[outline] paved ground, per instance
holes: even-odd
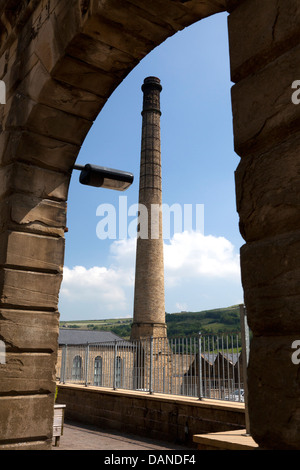
[[[95,426],[69,422],[65,422],[63,435],[60,439],[59,447],[53,446],[53,450],[136,450],[144,450],[148,451],[155,450],[192,450],[191,448],[140,437],[122,433],[115,431],[109,431],[100,429]]]

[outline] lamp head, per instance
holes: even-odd
[[[74,166],[74,169],[81,169],[79,180],[81,184],[95,187],[111,189],[121,191],[125,191],[133,183],[134,177],[131,173],[90,164],[86,164],[85,166]]]

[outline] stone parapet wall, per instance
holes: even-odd
[[[292,83],[299,80],[300,0],[177,0],[112,0],[108,2],[72,0],[2,0],[0,7],[0,78],[6,85],[6,104],[0,108],[0,336],[6,347],[6,363],[0,365],[0,434],[0,446],[49,449],[51,445],[58,328],[58,298],[62,275],[68,189],[73,166],[87,133],[110,95],[141,59],[170,36],[201,19],[227,10],[231,69],[233,124],[235,152],[242,158],[235,175],[240,231],[246,243],[241,251],[242,279],[249,324],[253,334],[248,372],[251,434],[263,449],[299,449],[299,364],[292,362],[292,344],[300,339],[300,283],[299,204],[300,106],[292,102]]]
[[[0,5],[0,80],[4,82],[6,91],[6,104],[0,107],[0,337],[5,345],[6,363],[0,365],[0,420],[3,424],[0,429],[0,448],[51,449],[59,314],[57,310],[64,260],[64,239],[68,192],[72,169],[85,138],[94,121],[112,92],[141,59],[166,38],[203,17],[226,9],[226,0],[218,6],[210,0],[204,3],[193,2],[192,7],[171,1],[161,10],[161,2],[114,0],[110,2],[71,0],[1,0]]]
[[[199,400],[195,398],[188,398],[158,394],[151,395],[141,392],[133,392],[122,390],[115,390],[92,387],[59,384],[57,402],[66,404],[66,419],[99,426],[104,429],[117,430],[162,440],[193,445],[193,435],[201,433],[243,429],[245,425],[245,409],[242,403],[228,403],[215,400]]]

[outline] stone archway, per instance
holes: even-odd
[[[0,218],[0,339],[6,344],[6,364],[0,364],[0,420],[5,424],[0,431],[1,448],[49,449],[51,445],[58,325],[57,303],[62,275],[67,192],[72,168],[85,137],[108,97],[135,65],[157,45],[181,29],[207,16],[229,10],[229,28],[233,113],[235,149],[241,158],[236,174],[237,207],[240,217],[240,231],[246,242],[241,251],[242,277],[249,322],[254,335],[250,354],[249,379],[251,434],[263,449],[299,448],[299,367],[291,361],[293,340],[300,339],[299,314],[299,193],[298,188],[300,139],[298,130],[300,110],[291,100],[293,82],[300,78],[298,63],[300,7],[297,0],[167,0],[32,0],[26,1],[4,0],[0,8],[0,79],[6,83],[7,103],[0,107],[2,130],[0,137],[0,175],[1,181]]]

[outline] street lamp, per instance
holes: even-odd
[[[86,185],[116,190],[121,191],[125,191],[133,183],[134,177],[132,173],[122,171],[94,165],[90,164],[84,165],[75,165],[73,169],[81,171],[79,179],[80,183]]]

